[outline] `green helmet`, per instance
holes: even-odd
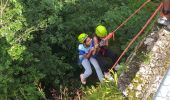
[[[80,43],[84,43],[85,39],[89,36],[87,34],[83,33],[81,33],[78,37],[78,39]]]
[[[107,35],[107,31],[105,26],[99,25],[98,27],[97,25],[95,32],[97,36],[103,38],[101,37],[106,37]]]

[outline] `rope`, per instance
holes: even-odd
[[[146,28],[150,23],[154,17],[155,17],[158,12],[162,7],[163,4],[161,3],[152,15],[148,20],[141,30],[139,32],[132,40],[128,45],[124,51],[123,52],[115,63],[112,67],[111,69],[113,69],[118,63],[123,56],[128,50],[134,42],[139,36],[140,34],[141,36],[141,34]]]
[[[113,31],[107,36],[106,36],[104,40],[108,40],[108,39],[112,38],[113,34],[124,25],[136,14],[149,2],[152,0],[148,0],[142,4],[136,11],[132,14],[122,23]]]

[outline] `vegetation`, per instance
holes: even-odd
[[[73,97],[77,94],[75,92],[79,90],[81,86],[79,80],[79,75],[82,71],[82,67],[78,65],[77,50],[77,36],[82,32],[86,32],[92,36],[97,25],[102,24],[106,26],[110,32],[118,26],[122,22],[142,4],[146,0],[127,0],[129,1],[121,0],[1,0],[0,11],[0,72],[0,99],[14,99],[18,100],[22,99],[31,100],[51,98],[61,98],[63,95],[63,91],[67,90],[68,93],[64,93],[68,97]],[[124,49],[132,38],[140,29],[142,27],[153,11],[156,5],[151,6],[148,4],[145,8],[116,33],[116,40],[110,44],[112,49],[119,55]],[[103,91],[108,95],[111,97],[113,91],[114,86],[109,82],[108,84],[106,83],[99,85],[99,95]],[[135,46],[135,44],[127,54],[122,61],[124,61],[131,51]],[[107,94],[106,90],[110,92]],[[119,94],[118,90],[115,91]]]
[[[95,100],[93,99],[98,100],[123,100],[125,99],[115,83],[114,82],[106,81],[105,82],[98,85],[96,89],[94,86],[91,86],[90,90],[88,87],[85,93],[86,95],[84,97],[85,100]]]

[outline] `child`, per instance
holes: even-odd
[[[87,34],[83,33],[79,35],[78,38],[78,39],[81,44],[80,43],[78,47],[79,53],[79,59],[85,70],[85,72],[80,75],[80,77],[82,84],[86,84],[86,80],[92,73],[92,71],[90,63],[93,65],[96,71],[98,77],[100,81],[102,81],[104,77],[102,72],[97,61],[93,56],[95,54],[96,50],[94,47],[94,44],[91,38],[90,37],[89,38]]]
[[[118,58],[116,57],[118,56],[109,49],[105,47],[109,46],[108,45],[108,40],[103,40],[107,35],[107,31],[105,27],[101,25],[97,26],[94,37],[93,36],[94,44],[95,45],[100,44],[97,49],[96,56],[97,54],[97,60],[99,61],[98,57],[103,56],[103,57],[107,57],[111,59],[113,63],[114,64]],[[108,70],[109,69],[109,65],[108,68],[104,71],[105,75],[105,77],[109,79],[110,80],[112,80],[112,76],[111,78],[110,74]],[[113,70],[117,70],[118,68],[118,64],[115,69]],[[100,62],[104,63],[101,59]],[[113,41],[114,39],[114,33],[113,35]]]

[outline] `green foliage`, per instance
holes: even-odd
[[[136,9],[146,0],[139,1],[133,0],[126,1],[118,0],[51,0],[1,0],[1,8],[0,25],[0,85],[0,99],[43,99],[52,97],[50,90],[54,88],[58,91],[62,85],[62,87],[68,87],[73,89],[79,87],[80,83],[76,81],[78,76],[81,72],[81,68],[77,64],[77,43],[77,37],[81,32],[85,32],[91,35],[93,35],[94,30],[97,25],[102,24],[106,26],[110,32],[114,29],[130,15]],[[116,32],[116,42],[111,43],[112,47],[117,49],[118,54],[125,48],[127,44],[131,39],[139,30],[150,15],[154,7],[147,5],[147,8],[145,8],[123,27],[123,28]],[[112,97],[111,93],[114,92],[116,96],[120,94],[120,93],[113,83],[109,83],[111,82],[99,85],[100,93],[105,93],[101,91],[107,91],[103,96],[107,95],[111,98]],[[131,48],[133,49],[135,45]]]
[[[155,6],[148,6],[152,4],[150,3],[143,9],[124,25],[121,29],[116,32],[116,42],[113,43],[113,46],[115,43],[117,47],[118,44],[121,48],[121,51],[125,49],[131,40],[140,30],[150,16],[153,11],[155,10]],[[107,12],[106,13],[104,17],[106,22],[106,25],[108,25],[109,32],[110,31],[114,29],[124,21],[129,16],[137,9],[141,6],[144,1],[145,3],[145,0],[143,0],[135,4],[136,0],[129,0],[128,6],[126,5],[124,5],[111,9]],[[126,54],[127,57],[129,54],[137,44],[139,42],[135,42],[130,49]]]
[[[19,2],[12,0],[11,1],[7,1],[5,2],[6,6],[3,7],[6,7],[2,16],[0,34],[0,42],[1,47],[0,50],[0,54],[1,58],[0,62],[0,99],[23,99],[23,98],[28,100],[31,96],[32,99],[45,98],[44,93],[41,93],[38,89],[39,79],[41,79],[44,75],[40,73],[36,70],[36,68],[30,66],[29,64],[32,59],[33,59],[30,52],[26,51],[27,47],[21,43],[19,43],[16,41],[18,38],[18,34],[20,31],[20,35],[24,31],[24,27],[23,27],[25,19],[22,15],[22,6]]]
[[[124,100],[124,98],[121,92],[118,88],[117,81],[118,81],[117,74],[118,73],[113,73],[114,78],[114,82],[112,81],[104,80],[104,82],[97,85],[99,86],[96,87],[92,86],[89,88],[87,87],[84,93],[85,93],[84,99],[87,100],[95,100],[93,99],[98,100]]]
[[[142,62],[143,60],[144,64],[149,64],[151,59],[151,54],[145,53],[141,52],[143,53],[137,54],[139,55],[138,57]]]
[[[8,51],[8,53],[11,57],[13,60],[17,60],[18,59],[23,57],[19,57],[23,55],[22,54],[26,48],[27,47],[22,46],[18,44],[14,44]]]

